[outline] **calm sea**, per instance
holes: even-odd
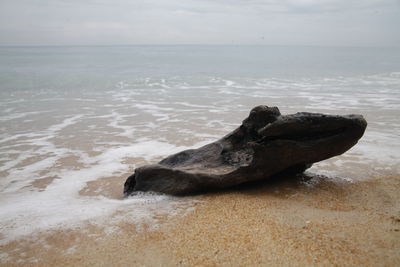
[[[85,222],[100,223],[107,217],[115,221],[126,220],[156,224],[155,212],[168,214],[187,209],[195,199],[182,199],[148,193],[121,201],[122,181],[140,165],[157,161],[164,156],[187,148],[200,146],[221,137],[239,125],[252,107],[260,104],[279,107],[283,114],[301,111],[340,114],[358,113],[365,116],[369,124],[365,135],[358,145],[344,155],[316,164],[310,171],[338,181],[354,182],[388,174],[399,174],[400,142],[400,48],[339,48],[317,47],[231,46],[112,46],[102,47],[0,47],[0,242],[4,243],[22,236],[59,227],[71,227]]]

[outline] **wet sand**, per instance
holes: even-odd
[[[305,175],[250,185],[222,192],[216,192],[195,196],[200,201],[195,204],[195,209],[182,216],[159,218],[163,223],[158,229],[137,228],[134,224],[120,222],[115,231],[107,231],[100,225],[89,225],[76,230],[53,231],[10,243],[0,248],[0,259],[4,266],[87,266],[91,265],[104,266],[233,266],[400,266],[400,175],[375,176],[367,181],[353,183],[321,176]],[[97,190],[103,186],[109,189],[108,194],[118,194],[124,179],[119,179],[113,183],[109,180],[92,184]],[[87,194],[96,191],[87,189],[82,193]]]

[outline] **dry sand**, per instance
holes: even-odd
[[[137,231],[134,224],[118,224],[120,231],[106,234],[100,226],[88,226],[81,229],[60,231],[42,234],[35,238],[16,241],[0,248],[2,253],[7,253],[12,260],[2,264],[10,266],[187,266],[363,266],[400,266],[400,175],[388,175],[372,178],[364,182],[352,183],[332,180],[325,177],[310,177],[306,176],[250,185],[243,188],[194,196],[202,202],[196,203],[196,209],[184,216],[176,216],[169,219],[158,229]],[[120,178],[114,185],[119,189],[123,182]],[[84,194],[90,194],[90,190],[86,190]]]

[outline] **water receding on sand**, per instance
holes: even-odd
[[[125,179],[137,166],[158,161],[164,156],[192,147],[198,147],[222,136],[238,126],[254,105],[264,104],[280,107],[282,113],[291,113],[299,111],[320,112],[335,114],[359,113],[364,115],[369,123],[366,133],[358,145],[344,155],[316,164],[311,171],[337,179],[352,181],[362,180],[381,172],[399,173],[400,145],[397,141],[400,125],[398,121],[400,106],[400,73],[388,73],[384,74],[348,78],[340,77],[289,80],[277,79],[226,79],[215,77],[193,80],[176,77],[167,79],[154,79],[148,78],[123,81],[106,91],[59,92],[50,90],[2,92],[1,103],[1,165],[0,169],[2,242],[40,231],[61,227],[74,227],[83,223],[99,223],[114,214],[124,212],[125,216],[113,217],[126,220],[151,222],[156,213],[168,214],[180,207],[186,208],[191,206],[192,198],[177,198],[161,195],[145,194],[122,200],[122,186]]]

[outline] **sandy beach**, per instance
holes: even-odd
[[[361,182],[352,182],[340,181],[309,173],[298,177],[281,177],[275,180],[251,185],[222,192],[216,192],[195,196],[198,201],[194,205],[194,209],[181,216],[160,218],[163,223],[156,229],[138,228],[132,223],[119,223],[117,231],[107,233],[101,226],[89,225],[80,229],[48,232],[13,242],[1,248],[2,254],[6,253],[12,261],[4,262],[4,266],[112,266],[284,266],[398,266],[400,262],[400,215],[399,194],[400,178],[397,174],[377,177]],[[113,185],[113,194],[118,195],[118,189],[123,180],[119,178]]]

